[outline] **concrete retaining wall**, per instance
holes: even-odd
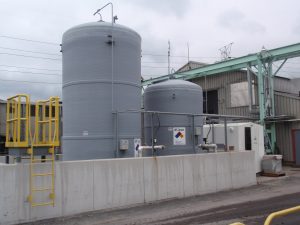
[[[171,198],[179,198],[215,192],[234,188],[238,188],[256,184],[256,178],[254,160],[254,152],[247,152],[215,153],[191,155],[168,156],[155,158],[141,158],[98,160],[63,162],[56,163],[56,207],[44,206],[31,208],[26,198],[29,192],[29,166],[25,164],[6,165],[0,163],[0,225],[7,225],[54,217],[65,216],[90,211],[133,205]],[[37,178],[37,186],[46,185],[46,181],[41,178]],[[38,172],[42,170],[41,164],[36,166]],[[38,201],[46,196],[38,196]]]

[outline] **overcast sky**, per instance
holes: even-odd
[[[263,45],[267,50],[300,42],[300,1],[296,0],[177,0],[114,0],[114,11],[119,17],[117,23],[125,25],[137,31],[142,36],[142,75],[146,78],[155,77],[167,74],[167,61],[168,39],[171,43],[171,68],[177,69],[187,62],[187,43],[189,43],[191,60],[211,63],[220,60],[219,48],[229,43],[233,42],[231,57],[237,57],[260,51]],[[51,95],[61,95],[61,58],[59,45],[64,31],[75,25],[98,20],[99,18],[93,16],[94,11],[104,5],[108,1],[94,0],[0,0],[0,98],[4,99],[17,93],[27,93],[32,95],[32,99],[42,99],[47,98]],[[291,77],[300,77],[299,69],[300,59],[296,58],[287,62],[280,75]],[[41,43],[24,41],[5,37],[4,36],[40,41],[49,43]],[[104,20],[110,21],[109,8],[102,14]],[[25,51],[11,50],[17,49]]]

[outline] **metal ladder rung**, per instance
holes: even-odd
[[[10,123],[8,122],[13,122],[18,120],[18,118],[12,118],[5,121],[7,122]]]
[[[51,121],[49,120],[42,120],[38,121],[38,123],[49,123]]]
[[[41,206],[54,205],[54,201],[50,201],[52,202],[46,202],[36,203],[32,203],[31,205],[32,207]]]
[[[41,162],[42,163],[44,161],[53,161],[53,159],[33,159],[32,162]]]
[[[31,175],[35,176],[50,176],[54,174],[52,173],[38,173],[34,174]]]
[[[52,188],[35,188],[31,190],[34,192],[40,192],[45,191],[52,190]]]

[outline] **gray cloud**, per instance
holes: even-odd
[[[135,4],[139,5],[141,7],[145,10],[151,10],[163,15],[168,15],[173,14],[178,17],[182,17],[188,10],[190,5],[190,0],[174,0],[170,1],[158,0],[133,0],[132,2]]]
[[[300,35],[300,24],[297,25],[292,28],[292,33],[298,35]]]
[[[218,25],[231,31],[235,31],[249,33],[264,33],[266,32],[266,28],[261,24],[253,20],[251,20],[245,17],[245,14],[238,10],[232,9],[224,12],[219,16],[217,21]]]
[[[186,55],[186,42],[190,42],[190,55],[195,60],[206,62],[214,62],[219,56],[219,48],[227,43],[234,41],[232,56],[240,56],[259,51],[263,45],[270,49],[298,42],[300,31],[299,18],[277,15],[297,15],[300,4],[299,0],[290,0],[288,5],[282,1],[272,1],[245,0],[238,4],[235,0],[152,0],[113,0],[115,12],[120,18],[117,22],[136,30],[142,37],[142,48],[144,53],[147,51],[155,55],[144,55],[142,59],[142,74],[147,78],[167,74],[167,40],[171,40],[171,55]],[[28,39],[60,43],[63,32],[74,25],[97,20],[92,14],[98,8],[104,5],[108,1],[100,0],[81,1],[77,0],[53,0],[48,4],[44,1],[29,0],[25,1],[0,0],[1,5],[0,12],[1,29],[0,34]],[[22,73],[13,73],[0,71],[0,98],[6,98],[17,93],[27,93],[32,95],[32,99],[43,99],[53,95],[61,95],[61,85],[24,83],[4,81],[4,79],[21,80],[32,82],[60,82],[62,78],[43,75],[32,75],[21,72],[28,71],[46,73],[54,73],[44,70],[10,68],[2,65],[12,65],[20,67],[30,67],[40,69],[58,70],[56,73],[61,73],[61,60],[55,61],[5,55],[0,54],[0,70],[18,70]],[[0,47],[6,47],[57,54],[57,56],[53,56],[0,49],[0,53],[4,52],[42,57],[60,57],[59,46],[46,45],[3,38],[0,37]],[[171,61],[171,67],[177,69],[185,63],[188,59],[173,57]],[[287,64],[286,70],[299,71],[299,58],[292,64]],[[110,10],[103,10],[103,16],[106,21],[110,19]],[[266,12],[263,8],[271,9]],[[165,56],[153,56],[161,54]],[[259,21],[263,21],[262,25]]]

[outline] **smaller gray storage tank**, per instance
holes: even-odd
[[[163,150],[158,150],[155,154],[159,156],[164,155],[191,154],[197,152],[197,145],[202,143],[203,117],[196,117],[184,115],[174,115],[145,113],[145,145],[151,146],[152,142],[152,133],[153,133],[155,145],[164,145],[167,147]],[[152,85],[147,88],[144,93],[144,107],[145,111],[173,112],[174,113],[201,114],[203,113],[203,96],[202,89],[200,86],[190,82],[181,80],[169,80],[164,82]]]

